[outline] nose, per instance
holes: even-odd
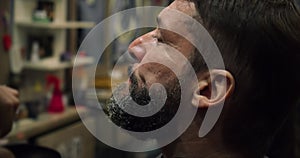
[[[157,38],[155,36],[155,30],[144,35],[139,37],[136,39],[129,45],[128,50],[131,56],[138,60],[138,62],[141,62],[144,57],[145,56],[147,51],[146,52],[145,44],[149,43],[157,43]]]

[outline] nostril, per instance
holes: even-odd
[[[137,46],[129,48],[129,51],[131,56],[136,59],[140,62],[142,60],[146,53],[146,51],[143,47],[139,46]]]

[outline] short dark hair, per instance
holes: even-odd
[[[300,67],[300,14],[299,9],[295,1],[291,0],[193,0],[196,4],[204,25],[216,42],[220,50],[223,57],[226,69],[232,73],[236,81],[235,91],[230,99],[225,102],[233,106],[228,109],[224,108],[224,140],[231,143],[233,148],[248,151],[253,151],[253,149],[262,155],[266,152],[269,143],[279,127],[284,123],[285,119],[293,106],[295,106],[300,97],[300,73],[298,72]]]

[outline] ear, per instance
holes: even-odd
[[[201,108],[205,108],[216,105],[225,101],[225,99],[229,97],[232,93],[234,89],[235,83],[235,81],[231,73],[225,70],[213,69],[208,72],[204,73],[197,74],[199,79],[198,84],[197,90],[194,92],[193,101],[193,105]]]

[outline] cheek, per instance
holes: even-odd
[[[180,47],[176,49],[183,54],[188,60],[192,54],[191,52],[194,52],[195,49],[193,45],[185,39],[180,42]]]
[[[183,42],[179,43],[177,48],[165,44],[161,44],[155,47],[148,48],[147,54],[145,56],[142,61],[137,68],[141,78],[145,80],[147,87],[151,86],[151,84],[156,83],[160,83],[164,85],[172,81],[177,78],[175,74],[180,75],[180,76],[186,72],[187,64],[192,54],[193,47],[185,40],[179,40]]]
[[[168,85],[168,83],[176,78],[176,76],[172,71],[172,70],[165,66],[160,64],[154,63],[148,63],[150,64],[145,64],[140,67],[139,70],[139,74],[140,74],[145,78],[146,84],[148,88],[154,83],[160,83],[164,85]]]

